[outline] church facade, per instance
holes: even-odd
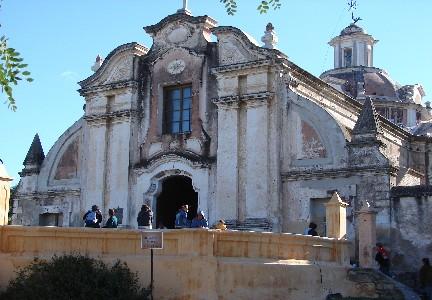
[[[85,99],[84,115],[61,136],[45,157],[37,135],[26,157],[14,205],[13,224],[31,225],[83,226],[82,215],[95,203],[107,217],[108,208],[116,208],[122,227],[137,228],[136,217],[143,203],[150,205],[155,213],[154,227],[161,223],[172,229],[177,208],[188,203],[191,217],[199,210],[205,211],[210,224],[223,218],[232,228],[302,233],[311,220],[318,224],[320,234],[325,235],[325,204],[336,190],[348,205],[349,238],[355,241],[356,213],[362,205],[368,203],[376,208],[378,237],[389,244],[394,230],[392,188],[400,186],[428,186],[431,176],[431,140],[421,122],[430,120],[429,110],[420,104],[425,93],[420,85],[397,86],[384,70],[373,67],[373,47],[376,41],[356,25],[350,25],[330,42],[334,49],[335,68],[317,78],[295,64],[283,53],[273,48],[276,36],[270,23],[260,46],[241,30],[228,26],[217,26],[217,22],[208,16],[195,17],[183,11],[166,17],[157,24],[144,28],[153,38],[151,49],[137,43],[123,44],[112,51],[105,60],[97,59],[92,76],[80,82],[80,93]],[[210,41],[213,34],[218,42]]]

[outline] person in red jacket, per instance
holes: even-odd
[[[387,275],[389,275],[390,271],[390,260],[388,251],[385,249],[382,243],[377,243],[376,246],[376,252],[375,259],[378,263],[380,267],[379,266],[379,270],[383,273]]]

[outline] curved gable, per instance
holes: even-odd
[[[87,90],[94,87],[114,83],[128,81],[134,79],[135,75],[134,61],[133,57],[145,55],[148,51],[148,48],[137,43],[133,42],[119,46],[110,53],[104,61],[100,68],[92,75],[78,84],[82,87],[80,91],[83,95]]]
[[[279,57],[288,58],[284,54],[277,50],[273,49],[268,49],[261,47],[251,40],[247,35],[237,28],[229,26],[220,26],[211,29],[212,33],[216,35],[218,39],[219,57],[219,64],[224,65],[243,63],[249,61],[253,61]]]
[[[345,135],[338,122],[324,109],[305,98],[300,97],[297,100],[290,103],[288,114],[286,115],[283,138],[283,148],[284,158],[287,158],[287,163],[284,163],[284,168],[289,169],[300,167],[317,167],[324,168],[338,166],[345,164],[346,159],[345,140]]]
[[[63,187],[78,187],[80,183],[80,173],[81,165],[80,156],[82,140],[82,129],[83,119],[81,118],[70,127],[63,134],[55,143],[48,153],[42,165],[38,183],[38,191],[46,191],[50,188]]]

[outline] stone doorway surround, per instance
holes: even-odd
[[[175,220],[176,214],[181,206],[186,204],[189,206],[188,219],[191,220],[196,214],[198,210],[198,194],[193,187],[192,182],[190,177],[177,175],[166,177],[163,181],[159,181],[161,189],[161,191],[157,197],[155,208],[156,208],[155,220],[157,228],[161,221],[167,228],[172,229],[175,227]]]
[[[191,179],[193,190],[198,194],[197,198],[197,210],[203,210],[211,220],[214,213],[212,210],[209,188],[210,172],[210,167],[206,165],[195,163],[185,158],[175,155],[168,155],[165,157],[153,162],[145,169],[141,169],[137,170],[137,180],[135,188],[137,195],[137,199],[141,198],[143,202],[137,201],[135,204],[137,213],[140,209],[142,204],[148,204],[152,209],[155,217],[157,214],[157,200],[162,191],[163,181],[170,177],[177,176],[183,176]],[[157,226],[155,218],[153,226]]]

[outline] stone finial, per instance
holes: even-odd
[[[91,68],[92,71],[96,72],[101,66],[104,60],[100,55],[97,55],[95,62]]]
[[[24,168],[20,174],[22,176],[34,174],[38,174],[43,161],[45,157],[43,149],[38,134],[36,134],[29,149],[27,154],[23,163],[24,167]]]
[[[380,121],[379,123],[378,115],[375,109],[372,101],[370,97],[366,97],[366,99],[363,105],[362,109],[355,125],[353,129],[353,135],[366,135],[371,134],[376,135],[381,132]]]
[[[261,39],[261,40],[264,44],[264,48],[272,49],[276,48],[276,44],[278,43],[278,39],[276,34],[274,31],[274,26],[271,24],[273,23],[268,23],[266,27],[266,32],[265,30],[264,35]]]
[[[340,239],[341,238],[346,238],[347,229],[346,220],[346,208],[348,204],[342,201],[342,200],[337,192],[334,192],[329,202],[325,204],[326,210],[326,219],[327,235],[328,237]]]

